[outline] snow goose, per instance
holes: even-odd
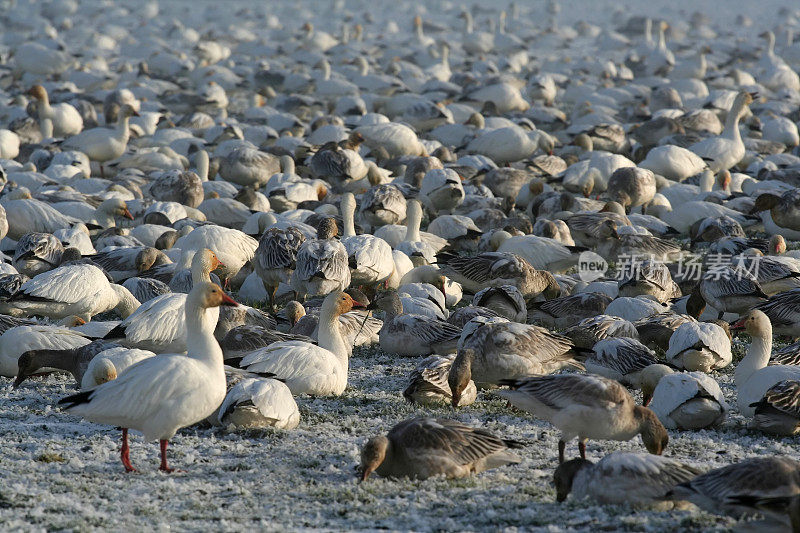
[[[707,162],[709,169],[716,173],[722,170],[727,170],[738,164],[745,155],[745,149],[739,129],[739,121],[745,112],[748,105],[752,103],[757,96],[755,93],[739,92],[736,97],[727,115],[723,132],[720,136],[712,137],[691,145],[688,149],[693,152]]]
[[[517,125],[495,129],[485,129],[466,146],[468,151],[486,156],[499,165],[516,162],[530,157],[538,148],[542,147],[549,152],[551,147],[547,145],[547,139],[538,131],[527,132]]]
[[[99,266],[111,276],[112,280],[116,283],[141,274],[154,267],[171,263],[166,255],[159,250],[149,247],[125,247],[121,248],[107,249],[90,257],[93,263]]]
[[[307,394],[318,396],[341,395],[347,386],[349,361],[348,360],[348,349],[342,336],[338,320],[339,316],[351,310],[354,305],[360,305],[346,293],[335,291],[326,296],[320,313],[319,332],[319,345],[298,341],[277,342],[248,354],[240,361],[240,367],[251,372],[270,373],[285,383],[294,395]]]
[[[739,409],[743,416],[752,417],[755,411],[754,405],[762,399],[767,391],[777,383],[786,380],[800,380],[800,367],[792,365],[768,365],[772,347],[772,326],[768,317],[761,310],[755,309],[749,312],[733,325],[734,330],[743,330],[751,336],[751,342],[744,357],[738,364],[735,370],[735,383],[737,390],[737,402]]]
[[[99,352],[89,361],[85,371],[83,377],[79,383],[81,390],[85,390],[93,388],[107,381],[114,379],[126,369],[139,361],[155,356],[156,354],[150,351],[137,349],[132,349],[115,345],[111,342],[111,347]]]
[[[613,299],[606,294],[597,292],[587,292],[555,298],[541,302],[532,302],[529,307],[528,322],[542,324],[549,327],[564,328],[568,327],[583,319],[602,314],[607,311],[607,308]],[[607,314],[613,314],[610,310]]]
[[[510,401],[512,405],[544,419],[556,426],[562,433],[559,443],[559,463],[563,463],[566,443],[578,436],[580,456],[585,459],[586,440],[590,438],[628,441],[640,433],[647,451],[660,456],[668,443],[667,431],[652,411],[636,404],[628,391],[616,381],[594,375],[560,374],[513,380],[503,383],[509,385],[511,389],[498,391],[499,395]]]
[[[639,165],[641,168],[648,169],[655,173],[663,176],[668,179],[680,182],[691,176],[698,174],[706,167],[706,163],[702,158],[686,148],[670,145],[665,145],[654,148],[648,152],[647,157]]]
[[[19,356],[17,363],[19,369],[12,387],[17,388],[29,377],[44,368],[62,370],[71,374],[78,384],[81,384],[87,372],[92,372],[92,376],[87,378],[95,381],[99,384],[116,378],[116,370],[112,367],[100,367],[96,366],[89,368],[90,363],[96,355],[117,345],[104,340],[96,340],[86,344],[78,344],[75,348],[41,349],[35,349],[24,352]]]
[[[354,133],[351,139],[355,136],[357,141],[352,149],[342,148],[335,142],[326,143],[312,156],[309,162],[309,167],[314,177],[324,180],[332,185],[338,191],[351,189],[353,184],[360,181],[368,175],[368,167],[357,151],[359,145],[363,140],[362,134]]]
[[[452,249],[472,251],[476,250],[478,241],[483,234],[472,218],[460,215],[440,215],[429,223],[428,228],[429,232],[447,241]]]
[[[129,120],[131,116],[138,116],[137,112],[129,105],[124,105],[120,110],[118,121],[115,129],[98,127],[83,131],[77,135],[68,138],[62,144],[63,148],[80,151],[85,154],[93,161],[100,163],[101,176],[104,176],[103,163],[119,157],[125,152],[130,135]]]
[[[782,436],[791,436],[800,432],[800,381],[794,380],[785,380],[777,383],[768,389],[761,400],[751,406],[755,408],[752,427],[770,434]]]
[[[582,368],[578,360],[582,358],[569,338],[553,333],[542,327],[511,322],[504,319],[486,319],[476,318],[465,326],[459,342],[459,352],[450,369],[448,380],[452,395],[452,405],[457,405],[463,392],[467,388],[470,381],[474,381],[478,387],[487,387],[498,384],[505,380],[512,380],[529,376],[554,372],[568,366]]]
[[[449,371],[456,357],[456,353],[444,356],[432,355],[421,360],[409,376],[409,384],[403,392],[403,395],[409,402],[427,406],[431,405],[452,404],[452,394],[448,382]],[[470,380],[466,387],[461,393],[457,406],[465,406],[473,404],[477,396],[477,389],[474,382]]]
[[[757,305],[765,303],[768,297],[755,280],[749,277],[747,273],[728,266],[720,268],[713,268],[708,271],[701,281],[699,287],[700,293],[706,302],[719,312],[718,318],[722,318],[724,312],[742,314]]]
[[[652,348],[658,348],[664,351],[668,349],[670,339],[675,330],[681,325],[696,320],[689,314],[681,314],[670,311],[665,312],[659,312],[645,316],[635,321],[634,325],[638,333],[639,340],[644,344]],[[689,300],[691,300],[693,306],[696,299],[701,299],[694,296],[690,295]],[[703,308],[706,302],[702,302]]]
[[[281,429],[294,429],[300,422],[300,412],[289,388],[282,382],[274,379],[256,378],[245,378],[237,383],[229,390],[216,415],[216,422],[225,427],[246,428],[254,428],[273,427]]]
[[[485,307],[494,311],[499,315],[512,321],[517,322],[524,323],[527,317],[527,310],[525,300],[523,295],[518,288],[512,285],[502,285],[497,287],[488,287],[479,291],[473,298],[472,305]]]
[[[485,287],[499,287],[505,285],[511,285],[517,288],[527,300],[542,295],[550,300],[560,295],[560,288],[553,275],[544,270],[537,270],[524,258],[514,253],[506,252],[486,252],[472,257],[459,257],[439,254],[441,272],[449,278],[459,283],[468,291],[476,293]]]
[[[637,340],[630,338],[621,337],[604,339],[595,344],[592,353],[583,361],[587,372],[600,375],[638,389],[642,389],[642,371],[651,365],[658,363],[655,353]]]
[[[429,418],[414,418],[400,423],[392,428],[387,435],[372,437],[365,445],[361,452],[360,479],[365,482],[373,471],[383,477],[426,479],[433,476],[442,475],[449,479],[467,477],[471,474],[521,461],[520,457],[509,450],[521,447],[518,442],[498,437],[486,430],[474,428],[453,420]]]
[[[408,357],[429,355],[433,353],[444,354],[452,353],[456,349],[461,329],[447,322],[425,316],[412,314],[405,314],[400,296],[396,290],[387,290],[377,294],[367,309],[379,309],[384,312],[383,325],[379,333],[381,349],[386,352],[402,356]]]
[[[88,344],[92,341],[79,333],[60,326],[32,325],[22,325],[7,329],[0,337],[0,375],[7,377],[17,376],[20,371],[25,371],[29,368],[25,360],[22,367],[18,366],[20,356],[32,350],[63,350],[74,349]]]
[[[392,274],[395,268],[392,256],[392,248],[383,240],[372,235],[355,235],[354,215],[356,208],[356,201],[352,193],[347,193],[342,196],[340,207],[343,223],[343,236],[341,241],[348,253],[348,260],[351,271],[351,284],[355,286],[366,286],[379,284],[387,280]]]
[[[152,299],[144,303],[128,316],[117,326],[105,335],[105,339],[119,339],[119,343],[126,346],[150,350],[157,353],[168,352],[183,352],[187,345],[187,333],[184,309],[187,299],[187,294],[170,292]],[[193,286],[205,282],[210,282],[210,273],[219,262],[212,250],[204,249],[193,256],[191,264],[191,273]],[[219,309],[216,307],[207,312],[209,316],[213,316],[215,328],[219,317]]]
[[[304,234],[299,230],[291,226],[285,229],[273,228],[269,229],[260,236],[253,262],[254,270],[267,289],[270,309],[275,310],[275,293],[280,283],[289,284],[293,272],[296,267],[297,253],[306,239]]]
[[[794,289],[776,294],[763,303],[755,307],[766,314],[770,321],[774,333],[781,335],[786,335],[792,337],[800,337],[800,289]]]
[[[350,285],[351,277],[348,260],[348,253],[342,243],[335,239],[337,232],[336,224],[334,218],[324,218],[318,228],[317,239],[306,240],[298,250],[296,258],[296,267],[292,274],[290,282],[292,287],[299,295],[324,296],[334,291],[342,291]]]
[[[566,246],[557,240],[533,235],[522,235],[512,236],[506,232],[498,234],[496,251],[503,253],[514,253],[527,260],[533,268],[557,273],[562,272],[576,265],[578,261],[578,251],[583,250],[572,246]]]
[[[175,243],[173,247],[182,250],[199,250],[207,248],[213,251],[224,266],[219,271],[222,279],[229,279],[236,275],[248,261],[252,260],[256,249],[258,245],[258,241],[239,230],[224,228],[214,225],[203,225],[180,237]]]
[[[765,508],[758,506],[761,502],[782,497],[788,499],[794,498],[797,504],[797,496],[800,492],[800,462],[787,457],[760,457],[748,459],[723,467],[714,469],[678,485],[666,494],[670,498],[688,501],[709,512],[730,515],[737,518],[762,512]],[[767,516],[785,522],[785,502],[784,512],[776,516],[766,512]]]
[[[51,121],[53,130],[52,136],[59,138],[63,138],[73,136],[79,134],[83,129],[84,125],[82,117],[76,108],[67,103],[63,103],[51,105],[47,91],[42,85],[34,85],[29,89],[27,94],[38,100],[38,116],[39,120],[49,119]]]
[[[638,333],[634,324],[622,318],[608,315],[601,314],[596,316],[586,318],[574,325],[568,328],[563,334],[568,337],[574,342],[576,346],[583,349],[590,350],[599,342],[607,338],[624,337],[628,337],[634,339],[638,339]]]
[[[94,422],[123,427],[121,459],[126,472],[135,471],[129,459],[128,429],[140,430],[147,440],[160,439],[161,459],[159,470],[167,472],[174,471],[168,466],[166,454],[168,440],[180,429],[200,421],[212,414],[225,399],[226,387],[222,352],[213,334],[215,318],[207,310],[222,305],[237,305],[220,287],[209,282],[197,283],[187,298],[185,308],[187,331],[187,353],[163,355],[146,359],[126,369],[116,379],[89,390],[62,399],[58,402],[65,410]],[[180,374],[180,381],[174,378]]]
[[[58,319],[73,315],[80,317],[87,321],[93,316],[113,309],[124,318],[134,312],[139,303],[128,290],[121,286],[109,282],[104,272],[96,266],[84,264],[62,266],[50,271],[42,273],[22,284],[17,293],[6,301],[0,303],[0,312],[18,316],[38,315]]]
[[[649,406],[668,429],[696,430],[720,425],[724,420],[729,407],[724,398],[718,383],[710,376],[701,372],[676,372],[671,368],[662,364],[654,364],[641,371],[641,387],[643,395],[643,404]]]
[[[673,503],[666,500],[665,494],[678,484],[690,481],[702,471],[671,458],[648,454],[625,452],[614,452],[607,455],[596,464],[584,459],[573,459],[565,462],[557,467],[554,476],[558,502],[564,502],[571,493],[572,499],[577,500],[588,498],[602,504],[631,504],[638,506],[665,508],[673,508]]]
[[[632,167],[623,167],[614,171],[609,178],[606,191],[608,198],[619,203],[624,207],[628,209],[646,204],[652,200],[656,192],[656,181],[654,173],[650,170],[644,168]]]
[[[451,212],[456,208],[464,201],[465,193],[459,175],[453,170],[448,168],[446,169],[433,169],[428,171],[424,176],[420,188],[419,197],[426,206],[434,212]]]
[[[31,277],[39,273],[50,270],[60,264],[64,251],[64,247],[56,237],[50,234],[33,232],[25,235],[17,242],[12,263],[19,273]]]
[[[648,259],[638,262],[634,259],[632,268],[622,264],[618,283],[619,295],[624,297],[649,296],[662,303],[674,298],[681,296],[680,290],[674,281],[667,266],[662,262]]]
[[[775,234],[783,228],[793,231],[800,231],[800,189],[795,188],[787,191],[780,195],[769,193],[760,194],[756,199],[752,212],[761,214],[771,216],[772,227],[767,228],[765,223],[765,229],[770,233]]]
[[[280,161],[277,156],[246,146],[242,146],[232,150],[220,160],[219,175],[227,181],[244,186],[260,187],[266,184],[271,176],[281,171]]]
[[[367,224],[374,227],[390,224],[398,224],[406,219],[406,200],[402,193],[396,186],[389,184],[382,184],[370,188],[361,196],[361,204],[359,210],[359,216],[362,221]]]
[[[422,240],[420,233],[420,226],[423,215],[422,205],[417,199],[407,201],[406,233],[403,241],[398,244],[395,249],[405,254],[414,261],[430,264],[436,262],[436,248],[427,242]]]
[[[60,229],[68,228],[81,222],[79,219],[63,214],[45,202],[31,198],[30,193],[19,189],[3,197],[2,204],[5,212],[7,223],[7,237],[14,240],[18,240],[30,232],[53,233]]]
[[[721,326],[715,323],[697,322],[687,322],[679,326],[671,336],[666,354],[667,360],[678,368],[686,369],[692,371],[708,372],[713,369],[723,368],[729,365],[732,360],[730,337]]]

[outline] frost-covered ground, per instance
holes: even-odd
[[[557,505],[550,479],[556,463],[557,430],[521,412],[513,412],[490,393],[482,393],[475,405],[455,411],[445,407],[426,412],[404,402],[400,393],[413,363],[373,350],[358,350],[351,361],[351,383],[343,397],[335,399],[300,398],[302,418],[300,427],[289,432],[260,431],[231,433],[218,429],[184,429],[173,440],[169,450],[173,465],[188,471],[166,475],[158,472],[158,445],[133,437],[131,458],[139,473],[124,474],[118,456],[120,432],[112,428],[88,423],[50,407],[60,397],[73,391],[70,379],[61,375],[31,380],[15,392],[4,378],[0,390],[5,400],[0,407],[0,466],[3,482],[0,491],[0,530],[18,529],[73,530],[174,528],[178,530],[216,528],[228,530],[340,529],[447,530],[485,530],[510,529],[559,531],[638,530],[656,531],[725,530],[734,522],[698,511],[659,513],[573,502]],[[358,484],[355,474],[359,448],[370,435],[385,431],[402,419],[430,412],[488,428],[504,436],[526,441],[521,463],[462,480],[397,481],[373,477],[366,483]],[[781,454],[799,456],[800,446],[796,439],[773,439],[748,430],[735,408],[721,430],[689,433],[671,432],[667,454],[711,468],[751,456]],[[587,454],[594,460],[615,449],[643,451],[639,437],[628,443],[590,441]],[[731,405],[735,406],[730,371],[716,375]],[[572,442],[567,452],[575,456],[577,447]]]

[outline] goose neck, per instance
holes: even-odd
[[[772,339],[771,335],[764,336],[753,337],[744,357],[737,366],[735,370],[735,383],[737,387],[742,387],[754,373],[768,365],[772,347]]]
[[[739,123],[741,115],[743,111],[744,105],[743,101],[737,99],[734,103],[726,118],[725,127],[724,126],[723,136],[730,139],[741,141],[741,136],[739,130]]]
[[[465,24],[465,33],[469,34],[473,32],[474,27],[473,18],[470,12],[466,11],[464,12]]]
[[[319,317],[318,332],[318,345],[323,348],[335,354],[338,359],[345,365],[347,365],[348,353],[347,347],[341,333],[338,312],[334,309],[326,308],[324,305]]]
[[[209,158],[208,154],[205,150],[201,150],[195,155],[196,163],[196,168],[198,176],[200,177],[201,181],[208,181],[209,165]]]
[[[341,211],[343,223],[343,237],[352,237],[356,235],[354,224],[354,216],[355,206],[350,202],[343,202],[341,206]]]
[[[129,137],[129,118],[126,114],[121,114],[117,124],[116,131],[116,136],[126,141]]]
[[[187,356],[212,364],[222,366],[223,356],[220,346],[213,334],[219,315],[219,307],[203,308],[192,304],[191,300],[187,300],[185,309],[187,340]]]
[[[407,216],[407,229],[405,239],[406,242],[418,242],[421,240],[420,235],[421,213],[420,209],[412,209]]]

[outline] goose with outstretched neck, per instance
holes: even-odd
[[[689,150],[695,153],[706,161],[710,170],[715,173],[732,168],[741,161],[745,154],[745,147],[739,129],[739,122],[746,110],[748,105],[759,95],[743,91],[737,95],[728,113],[724,129],[721,135],[703,140],[690,146]]]
[[[237,305],[218,285],[208,282],[196,283],[186,300],[185,311],[187,334],[187,354],[167,354],[146,359],[126,369],[116,379],[89,390],[62,399],[58,402],[65,410],[91,421],[122,427],[121,459],[126,472],[134,471],[129,455],[128,429],[141,431],[147,440],[159,439],[161,454],[160,470],[170,472],[174,470],[168,466],[166,454],[168,440],[180,429],[205,419],[217,409],[225,397],[226,385],[222,350],[213,335],[217,315],[208,311],[223,305]]]

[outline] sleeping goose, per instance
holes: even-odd
[[[650,409],[634,404],[634,400],[625,388],[616,381],[593,375],[559,374],[512,380],[502,383],[510,386],[510,390],[501,390],[497,393],[516,407],[529,412],[548,421],[557,427],[562,433],[559,443],[559,463],[563,463],[566,443],[577,436],[580,455],[585,460],[586,440],[590,438],[628,441],[640,433],[647,451],[660,456],[668,443],[668,432]]]
[[[418,479],[426,479],[432,476],[443,475],[449,479],[465,477],[486,470],[521,461],[519,457],[509,450],[520,447],[518,442],[500,438],[486,430],[473,428],[452,420],[429,418],[416,418],[401,422],[392,428],[386,436],[373,437],[365,445],[361,452],[360,479],[365,482],[373,471],[382,477],[408,477]]]
[[[334,291],[342,291],[350,285],[351,278],[347,251],[340,241],[336,240],[337,228],[333,218],[326,218],[319,226],[317,232],[317,239],[306,240],[297,251],[296,264],[290,280],[292,288],[300,295],[324,296]]]
[[[638,389],[642,389],[642,371],[651,365],[658,363],[655,353],[637,340],[624,337],[604,339],[595,344],[592,353],[583,361],[587,372],[594,373]]]
[[[641,371],[641,387],[643,395],[643,404],[649,406],[668,429],[695,430],[718,426],[724,421],[729,407],[716,380],[704,372],[676,372],[671,368],[662,364],[654,364]]]
[[[261,235],[253,260],[254,270],[267,289],[270,309],[274,311],[275,307],[275,293],[280,283],[289,284],[296,266],[297,255],[300,248],[306,240],[305,235],[298,229],[291,226],[285,229],[274,227],[270,228]]]
[[[752,427],[769,434],[783,436],[790,436],[800,433],[800,380],[787,380],[776,383],[767,390],[761,400],[750,406],[755,408],[752,423]]]
[[[116,372],[113,368],[101,367],[88,368],[91,361],[97,354],[117,345],[104,340],[97,340],[86,344],[79,344],[72,348],[61,348],[33,349],[22,353],[19,357],[17,363],[19,369],[12,387],[18,388],[27,378],[44,368],[62,370],[71,374],[79,386],[87,372],[91,372],[93,380],[98,384],[116,378]]]
[[[64,253],[64,246],[53,234],[33,232],[25,235],[17,242],[12,263],[19,273],[31,277],[54,268],[61,264]]]
[[[571,339],[577,347],[584,349],[590,350],[599,342],[605,339],[618,337],[635,339],[639,336],[635,325],[627,320],[619,317],[602,314],[591,317],[585,318],[562,333]]]
[[[289,388],[283,382],[273,379],[256,377],[243,379],[230,388],[216,414],[216,422],[224,427],[253,428],[274,427],[280,429],[294,429],[300,422],[300,412]]]
[[[719,369],[727,366],[732,362],[731,345],[728,333],[719,324],[691,321],[680,325],[671,336],[666,354],[666,359],[678,368],[694,371],[707,372],[713,369]]]
[[[28,94],[38,101],[38,117],[40,121],[47,119],[51,122],[53,131],[52,132],[52,137],[63,138],[70,137],[78,134],[83,130],[84,124],[82,117],[75,107],[67,103],[62,103],[51,105],[47,90],[41,85],[34,85],[28,90]]]

